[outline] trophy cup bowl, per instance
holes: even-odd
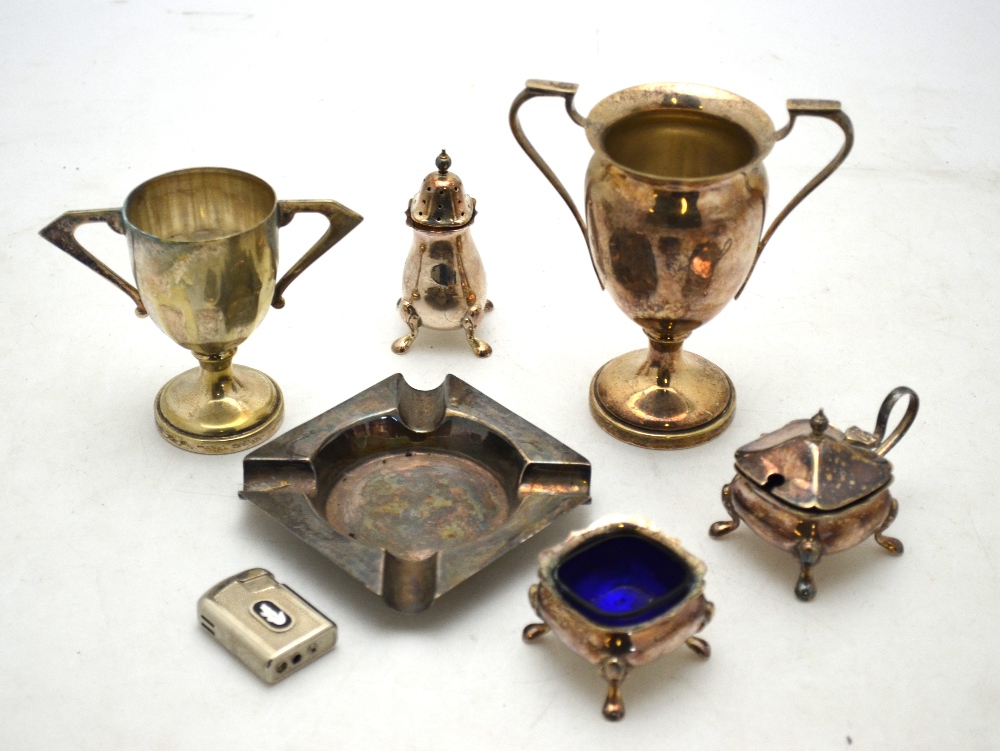
[[[244,172],[220,168],[195,168],[165,174],[145,182],[130,193],[122,209],[68,212],[42,230],[41,235],[122,289],[135,302],[137,315],[150,317],[166,335],[195,355],[200,365],[171,379],[156,396],[154,412],[158,429],[169,442],[185,450],[208,454],[235,453],[261,443],[276,432],[284,412],[281,389],[270,377],[255,369],[231,364],[237,348],[263,320],[269,306],[283,307],[283,291],[300,273],[362,221],[360,216],[335,201],[278,201],[272,188],[265,181]],[[87,252],[76,240],[73,231],[82,223],[102,221],[127,238],[136,285],[132,286]],[[278,230],[300,212],[316,212],[325,215],[331,224],[321,239],[277,282]]]
[[[700,444],[720,434],[732,420],[736,402],[734,385],[720,367],[682,348],[691,332],[714,317],[742,291],[769,237],[789,212],[839,166],[853,146],[853,126],[836,101],[788,100],[789,123],[779,131],[762,108],[741,97],[709,86],[661,82],[628,88],[604,99],[584,118],[574,109],[575,84],[530,80],[511,106],[510,124],[516,140],[565,200],[585,235],[597,277],[618,306],[646,332],[648,348],[616,357],[597,371],[590,386],[590,410],[600,426],[620,440],[650,448],[678,448]],[[763,161],[777,141],[789,134],[797,117],[806,115],[828,118],[842,127],[846,139],[838,155],[791,200],[761,238],[768,187]],[[585,179],[585,221],[560,181],[527,139],[517,118],[520,105],[537,96],[562,96],[571,119],[584,128],[594,152]]]

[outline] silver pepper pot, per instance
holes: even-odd
[[[460,178],[450,171],[451,159],[443,149],[436,161],[437,171],[426,176],[417,194],[409,201],[406,223],[414,230],[414,239],[404,266],[402,292],[397,308],[410,332],[393,342],[392,350],[401,355],[410,349],[421,327],[439,330],[464,329],[473,353],[481,358],[492,355],[492,347],[474,335],[484,316],[494,306],[486,297],[487,291],[485,270],[471,234],[471,226],[476,215],[475,199],[467,196]]]

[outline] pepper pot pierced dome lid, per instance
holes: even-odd
[[[438,169],[425,177],[420,189],[409,203],[408,216],[412,224],[424,227],[446,229],[462,227],[471,223],[475,216],[475,199],[466,195],[462,181],[455,173],[449,171],[452,161],[443,149],[435,162]]]
[[[738,449],[735,455],[736,468],[743,475],[779,500],[801,509],[823,512],[840,509],[864,498],[890,483],[892,479],[892,464],[882,456],[900,439],[913,422],[919,405],[916,394],[907,387],[898,387],[887,396],[880,409],[874,435],[854,426],[844,433],[831,426],[821,409],[811,420],[797,420]],[[890,411],[896,402],[903,394],[910,397],[905,415],[889,437],[882,441]]]

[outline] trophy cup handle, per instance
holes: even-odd
[[[363,217],[339,203],[331,200],[278,201],[278,226],[282,227],[288,224],[296,214],[304,212],[318,213],[324,215],[329,222],[329,227],[323,235],[281,278],[276,284],[271,305],[278,310],[284,306],[283,292],[298,276],[334,245],[342,239],[363,221]]]
[[[584,127],[587,121],[575,108],[573,100],[578,88],[578,84],[531,79],[526,82],[525,88],[512,103],[509,115],[509,124],[516,141],[548,180],[563,199],[575,218],[587,242],[593,268],[602,290],[605,288],[597,269],[589,244],[587,228],[583,218],[567,190],[549,166],[526,137],[519,121],[518,112],[521,106],[530,99],[540,96],[559,96],[565,99],[567,113],[576,124]]]
[[[121,209],[110,209],[66,212],[40,231],[40,235],[118,287],[132,299],[136,306],[135,314],[140,317],[145,317],[147,313],[141,300],[138,290],[87,251],[75,238],[75,229],[83,224],[103,221],[113,230],[119,234],[124,234]]]
[[[854,132],[851,120],[842,110],[840,101],[803,99],[789,99],[786,104],[789,114],[789,120],[786,126],[775,133],[775,141],[781,140],[790,134],[798,116],[812,116],[825,118],[834,122],[842,129],[845,138],[843,146],[834,158],[808,183],[795,195],[773,221],[760,241],[754,261],[743,283],[735,297],[738,299],[750,278],[764,248],[776,229],[793,209],[835,171],[847,157],[852,148],[854,140]]]

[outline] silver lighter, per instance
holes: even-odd
[[[254,568],[225,579],[205,593],[198,602],[198,613],[201,626],[268,684],[275,684],[331,650],[337,639],[337,626],[288,587],[277,582],[269,570]]]

